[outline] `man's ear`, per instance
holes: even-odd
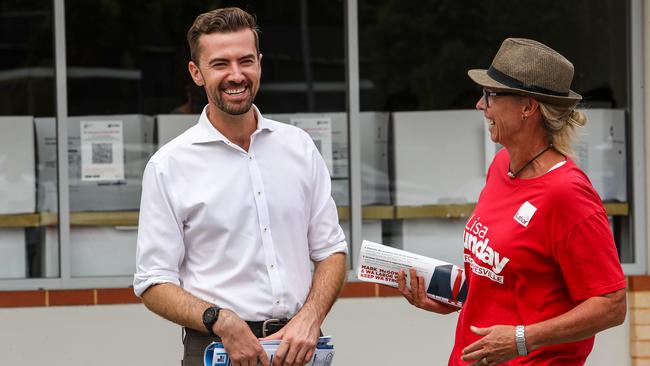
[[[188,69],[191,76],[194,82],[197,86],[203,86],[205,83],[203,79],[203,77],[199,69],[198,65],[197,65],[192,61],[191,60],[188,64]]]

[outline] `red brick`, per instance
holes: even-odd
[[[42,290],[35,290],[33,291],[8,291],[0,292],[0,307],[23,307],[46,306],[46,292]]]
[[[139,303],[142,301],[134,293],[133,288],[118,288],[114,289],[97,289],[97,304],[124,304]]]
[[[340,296],[343,297],[372,297],[376,296],[376,288],[378,285],[372,283],[362,282],[347,282]]]
[[[403,296],[402,295],[398,289],[391,287],[383,285],[379,285],[379,292],[378,296],[383,297]]]
[[[628,291],[650,291],[650,276],[646,275],[641,275],[637,276],[630,276],[628,279]]]
[[[84,289],[82,290],[49,290],[49,305],[54,306],[81,305],[95,305],[94,291],[90,289]]]

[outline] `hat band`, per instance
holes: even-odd
[[[487,70],[487,75],[496,81],[509,87],[513,88],[526,90],[531,92],[551,95],[556,96],[562,96],[566,97],[570,94],[568,92],[564,93],[551,90],[537,86],[533,85],[528,85],[510,76],[503,73],[492,66]]]

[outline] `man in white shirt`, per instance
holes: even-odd
[[[197,124],[159,150],[150,160],[145,170],[140,215],[134,290],[150,310],[185,327],[183,366],[202,365],[203,348],[213,340],[220,338],[235,365],[270,365],[259,339],[282,339],[272,365],[305,365],[312,357],[323,321],[341,289],[345,279],[347,246],[331,195],[330,178],[325,164],[309,135],[295,127],[265,119],[253,104],[260,82],[262,56],[259,51],[258,29],[252,16],[238,8],[225,8],[199,15],[188,33],[191,55],[189,70],[194,82],[205,89],[209,101]]]

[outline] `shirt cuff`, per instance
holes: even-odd
[[[313,261],[319,262],[336,253],[343,253],[348,254],[348,245],[345,240],[328,247],[312,251],[310,256]]]
[[[141,297],[144,292],[151,286],[156,284],[167,283],[172,283],[180,287],[180,282],[178,274],[174,272],[162,270],[156,270],[143,273],[136,273],[134,276],[133,286],[136,296]]]

